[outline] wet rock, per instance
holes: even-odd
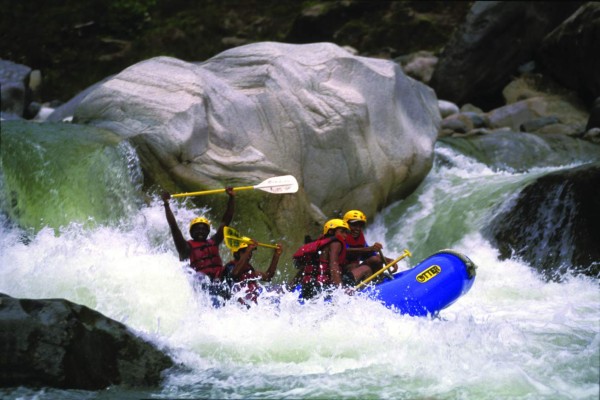
[[[550,167],[564,165],[564,160],[572,160],[572,162],[594,162],[600,160],[600,151],[597,145],[568,136],[560,134],[517,133],[504,128],[493,130],[478,128],[467,133],[468,139],[455,140],[451,139],[452,146],[458,148],[463,153],[487,165],[494,170],[504,170],[512,173],[526,171],[538,167]]]
[[[0,387],[13,387],[17,386],[96,390],[119,384],[138,387],[157,386],[161,383],[161,372],[175,365],[172,360],[155,346],[137,336],[124,325],[84,306],[78,305],[63,299],[19,299],[0,294]]]
[[[588,275],[594,277],[600,277],[600,248],[597,243],[600,236],[600,163],[594,164],[551,173],[540,178],[523,189],[519,195],[503,206],[505,209],[495,217],[483,231],[485,236],[500,250],[500,259],[518,257],[526,261],[547,279],[560,281],[567,273]],[[572,269],[566,270],[565,265],[573,265]]]

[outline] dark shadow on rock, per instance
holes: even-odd
[[[574,12],[583,2],[531,2],[477,1],[473,5],[463,25],[456,31],[443,50],[430,83],[440,98],[459,104],[473,103],[487,110],[503,104],[501,90],[517,72],[519,67],[534,58],[535,53],[544,37]]]

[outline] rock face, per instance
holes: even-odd
[[[587,2],[571,16],[545,38],[540,49],[538,58],[550,75],[567,88],[577,91],[587,104],[591,104],[600,94],[600,57],[598,57],[600,36],[600,2]]]
[[[10,61],[0,59],[0,74],[1,110],[3,119],[8,119],[17,117],[22,118],[26,116],[28,107],[31,101],[31,91],[29,88],[29,79],[32,69],[24,65],[17,64]]]
[[[33,300],[13,298],[0,293],[0,387],[13,387],[24,385],[31,387],[39,386],[72,389],[99,390],[115,384],[135,386],[155,386],[160,383],[162,371],[173,366],[173,361],[154,346],[137,337],[122,324],[110,319],[91,309],[62,299]]]
[[[436,96],[430,88],[406,76],[397,64],[391,61],[355,56],[335,44],[323,43],[300,45],[266,42],[243,46],[226,51],[203,63],[193,64],[167,57],[154,58],[134,65],[102,84],[81,102],[74,115],[74,122],[92,124],[112,131],[132,141],[137,147],[147,176],[165,187],[173,187],[172,181],[185,191],[219,188],[227,184],[254,184],[272,176],[290,174],[297,178],[302,189],[296,200],[283,204],[261,206],[267,215],[257,215],[253,209],[254,220],[285,220],[290,210],[316,210],[319,215],[330,217],[336,211],[359,208],[369,215],[391,201],[410,193],[429,171],[440,119]]]
[[[559,280],[566,274],[565,265],[573,265],[570,272],[581,273],[594,277],[600,276],[600,249],[597,242],[600,237],[600,164],[584,166],[545,175],[525,188],[488,226],[484,231],[488,238],[499,248],[502,259],[518,256],[524,259],[537,269],[546,279]]]
[[[486,108],[498,105],[501,100],[497,95],[508,82],[519,66],[533,59],[544,37],[575,11],[584,2],[524,2],[476,1],[472,7],[465,22],[449,41],[439,58],[437,66],[430,83],[440,98],[452,101],[458,104],[473,103]]]

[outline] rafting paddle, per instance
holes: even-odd
[[[251,239],[247,237],[241,236],[239,232],[232,228],[227,226],[225,226],[223,231],[224,235],[224,239],[226,246],[231,250],[236,252],[239,248],[241,243],[249,243],[247,244],[253,243]],[[276,245],[260,243],[255,243],[259,246],[276,249],[277,247]]]
[[[389,263],[384,267],[354,287],[355,290],[357,290],[381,274],[386,271],[399,261],[408,256],[408,257],[412,256],[412,255],[408,249],[405,249],[401,255],[397,258]]]
[[[386,259],[383,254],[381,248],[378,252],[382,262],[382,267],[385,267],[386,263]],[[388,279],[393,280],[394,278],[393,274],[389,271],[385,271],[384,274]]]
[[[252,186],[233,187],[234,191],[258,189],[267,192],[275,194],[279,194],[296,193],[298,190],[298,181],[291,175],[286,175],[284,176],[280,176],[269,178],[259,184]],[[174,198],[181,197],[204,195],[220,193],[224,193],[226,189],[215,189],[211,190],[173,194],[170,196]]]

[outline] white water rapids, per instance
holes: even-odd
[[[452,165],[438,166],[410,199],[390,206],[369,223],[367,234],[369,242],[380,241],[387,256],[394,256],[406,247],[414,253],[411,266],[440,248],[452,248],[465,254],[479,266],[472,290],[441,313],[441,319],[414,318],[397,314],[368,299],[338,295],[331,304],[299,305],[290,294],[277,303],[263,302],[249,310],[233,305],[218,309],[212,308],[208,298],[194,290],[183,263],[179,262],[158,197],[117,226],[88,228],[73,224],[58,233],[45,228],[24,242],[22,230],[2,224],[0,235],[0,291],[16,298],[63,298],[82,304],[124,323],[144,337],[165,348],[186,370],[169,373],[161,389],[134,391],[117,387],[98,392],[47,389],[35,390],[20,388],[0,390],[2,399],[163,398],[366,399],[598,399],[600,374],[600,292],[597,278],[571,277],[561,283],[545,282],[527,265],[516,260],[498,261],[497,252],[477,232],[503,194],[545,172],[540,170],[519,174],[495,172],[440,145],[436,150],[452,161]],[[198,212],[173,203],[178,222],[185,224]]]

